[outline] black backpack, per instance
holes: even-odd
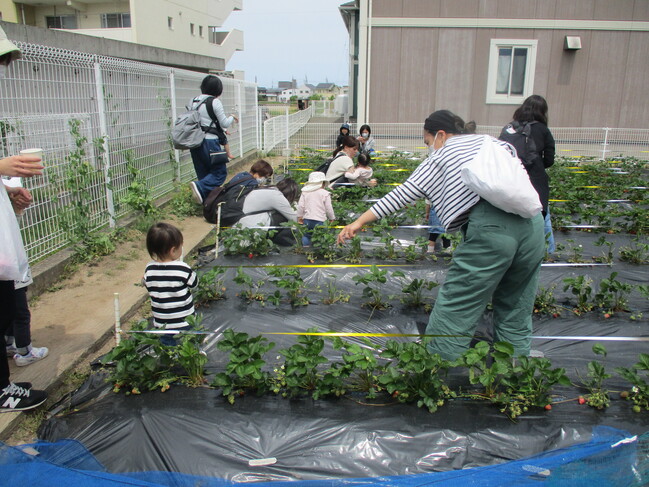
[[[539,157],[535,142],[531,135],[531,126],[537,121],[525,122],[521,123],[517,121],[513,121],[502,129],[499,139],[509,143],[516,149],[517,155],[523,164],[527,167],[533,166]]]
[[[315,171],[322,172],[326,175],[327,172],[332,162],[340,156],[345,154],[341,153],[343,152],[339,152],[336,156],[328,159],[323,162]]]
[[[250,174],[250,178],[239,180],[236,185],[227,184],[213,189],[203,203],[203,213],[205,220],[215,225],[217,216],[218,204],[224,203],[221,207],[221,226],[231,226],[244,216],[243,209],[243,205],[245,198],[252,190],[258,187],[255,185],[246,187],[245,183],[254,178]]]

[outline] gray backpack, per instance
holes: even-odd
[[[200,121],[200,115],[198,110],[201,105],[208,102],[211,106],[211,102],[215,98],[210,96],[203,100],[194,108],[186,107],[188,111],[177,117],[171,131],[171,136],[174,148],[182,150],[197,148],[202,144],[206,133],[201,126]]]

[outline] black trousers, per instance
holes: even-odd
[[[15,296],[14,281],[0,281],[0,390],[9,385],[9,365],[5,350],[6,348],[5,335],[12,325],[15,312]]]

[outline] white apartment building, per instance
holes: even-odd
[[[232,11],[241,10],[243,0],[132,0],[128,1],[82,0],[0,0],[0,18],[5,21],[61,30],[93,36],[223,59],[227,63],[235,51],[243,50],[243,32],[238,30],[224,31],[219,29]]]

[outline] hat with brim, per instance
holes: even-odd
[[[326,178],[325,173],[317,171],[310,173],[308,181],[304,185],[301,192],[310,192],[314,191],[323,187],[323,182],[325,183],[324,187],[328,186],[329,182]]]
[[[0,56],[11,54],[11,62],[21,58],[22,55],[20,49],[16,45],[9,41],[6,34],[0,26]]]

